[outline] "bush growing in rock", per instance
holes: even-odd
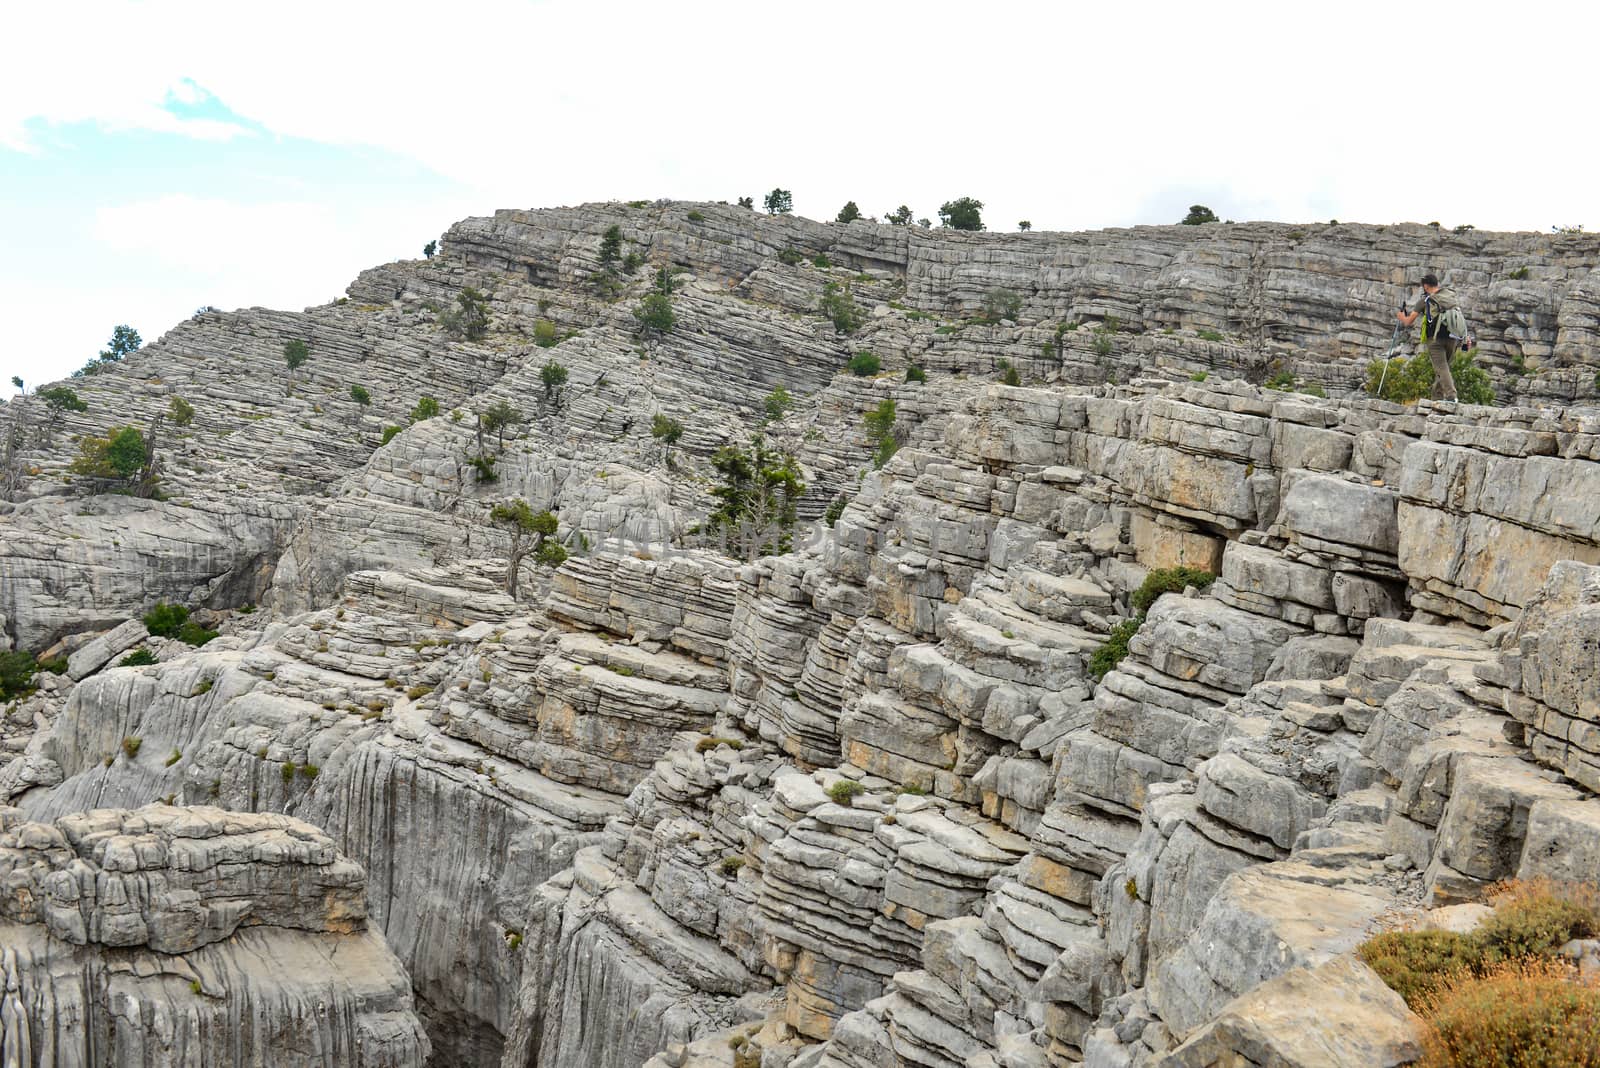
[[[1141,615],[1133,619],[1127,620],[1115,626],[1109,634],[1106,642],[1090,656],[1089,670],[1096,680],[1102,679],[1128,655],[1130,641],[1143,623],[1144,617]]]
[[[1002,359],[999,363],[1001,370],[1001,382],[1006,385],[1015,387],[1021,385],[1021,379],[1019,370],[1007,360]]]
[[[488,311],[488,298],[474,287],[466,286],[457,296],[455,306],[439,313],[438,322],[447,334],[455,338],[471,341],[480,340],[486,336],[490,322]]]
[[[849,223],[861,218],[862,214],[855,201],[850,200],[841,208],[836,217],[836,221],[840,223]]]
[[[639,335],[646,338],[659,337],[669,333],[675,325],[676,318],[670,298],[665,292],[655,291],[645,295],[633,311]]]
[[[525,500],[515,499],[494,507],[490,513],[491,521],[506,530],[510,536],[507,560],[506,593],[516,597],[521,563],[530,552],[541,563],[555,565],[566,559],[566,552],[557,544],[549,540],[558,531],[558,519],[553,513],[546,511],[535,514]],[[545,548],[548,543],[557,552],[547,552]]]
[[[189,610],[184,606],[158,602],[154,607],[143,615],[142,619],[147,630],[153,635],[163,637],[176,637],[180,628],[188,621]]]
[[[828,788],[828,795],[833,802],[848,807],[852,805],[854,798],[864,793],[865,789],[861,783],[848,779],[841,779]]]
[[[118,662],[118,666],[145,666],[152,665],[158,662],[156,656],[149,649],[141,648],[130,653]]]
[[[980,316],[988,322],[995,323],[1005,320],[1015,320],[1020,313],[1022,302],[1021,294],[1005,289],[996,287],[986,291],[983,296],[980,309]]]
[[[391,425],[385,427],[382,432],[381,439],[381,444],[386,445],[397,435],[403,430],[399,425]]]
[[[765,196],[763,203],[768,214],[787,214],[792,211],[793,200],[791,191],[775,188]]]
[[[38,668],[33,654],[23,651],[0,652],[0,701],[7,701],[33,693],[34,687],[32,680]]]
[[[1425,351],[1410,357],[1396,357],[1387,361],[1387,374],[1384,360],[1375,360],[1368,364],[1365,392],[1380,399],[1405,404],[1430,395],[1434,386],[1434,374],[1431,361]],[[1493,387],[1486,371],[1475,364],[1476,349],[1459,351],[1451,361],[1451,372],[1459,398],[1463,403],[1489,405],[1495,402]]]
[[[185,622],[178,630],[176,635],[178,639],[192,646],[199,647],[218,637],[218,631],[205,628],[193,622]]]
[[[1481,967],[1485,958],[1483,947],[1474,937],[1452,931],[1432,930],[1382,932],[1369,939],[1358,948],[1357,955],[1392,989],[1401,995],[1413,1010],[1420,1010],[1427,1000],[1443,987],[1447,980],[1459,973],[1476,973]]]
[[[175,426],[186,427],[192,424],[195,413],[194,407],[182,397],[175,396],[170,399],[168,410],[168,418]]]
[[[558,362],[552,359],[542,366],[540,374],[545,393],[546,400],[551,402],[559,409],[563,392],[569,376],[566,368]]]
[[[495,457],[484,455],[468,458],[468,463],[474,470],[477,483],[492,483],[497,481],[498,477],[495,467],[497,462]]]
[[[764,401],[764,409],[768,419],[774,421],[781,420],[792,408],[794,403],[793,396],[781,385],[774,388],[766,397]]]
[[[440,411],[439,403],[435,397],[424,395],[419,398],[417,403],[409,414],[412,422],[419,422],[437,417]]]
[[[1214,582],[1216,576],[1209,571],[1181,566],[1151,571],[1130,598],[1130,607],[1142,617],[1161,595],[1171,592],[1182,592],[1188,585],[1203,591]]]
[[[831,527],[835,525],[850,501],[850,497],[840,494],[835,496],[824,513],[824,521]]]
[[[894,399],[883,399],[875,409],[866,413],[864,417],[864,423],[868,439],[873,447],[873,466],[878,469],[891,458],[900,446],[896,436],[896,405]]]
[[[881,359],[873,353],[864,350],[856,353],[849,361],[847,367],[852,374],[862,377],[870,377],[879,373],[881,369]]]
[[[1489,961],[1515,960],[1523,957],[1552,955],[1565,943],[1576,938],[1591,938],[1600,933],[1600,895],[1593,886],[1584,884],[1560,884],[1547,880],[1530,880],[1503,884],[1493,892],[1494,911],[1474,932]]]
[[[904,381],[909,382],[916,382],[921,383],[926,381],[926,374],[922,367],[915,364],[911,364],[906,368]]]
[[[286,388],[286,396],[292,389],[296,371],[307,362],[309,355],[309,348],[303,340],[293,339],[285,343],[283,350],[284,359],[289,373]]]
[[[668,466],[672,466],[672,448],[682,438],[685,428],[681,422],[662,413],[657,413],[652,417],[651,436],[663,444],[665,460]]]
[[[1219,218],[1212,209],[1203,205],[1192,205],[1189,209],[1188,214],[1180,221],[1182,225],[1199,225],[1218,222]]]
[[[819,302],[819,309],[824,316],[831,320],[837,333],[852,334],[864,324],[864,316],[855,303],[850,288],[835,282],[828,282],[825,287],[824,292]]]
[[[1549,960],[1526,960],[1497,966],[1481,977],[1458,975],[1424,1006],[1423,1056],[1416,1068],[1595,1068],[1600,1065],[1600,985],[1574,980],[1565,967]]]
[[[137,477],[146,464],[147,450],[145,437],[139,429],[131,426],[111,428],[105,437],[86,436],[79,442],[79,453],[70,466],[73,473],[90,477],[111,480],[130,480]]]
[[[437,240],[429,240],[423,247],[423,253],[425,258],[431,259],[435,254],[437,250]]]

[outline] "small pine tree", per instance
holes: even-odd
[[[45,401],[47,412],[47,437],[52,437],[66,412],[85,412],[89,407],[72,388],[62,386],[45,388],[37,392],[34,397]]]
[[[522,410],[502,400],[493,403],[480,414],[479,421],[480,428],[479,451],[483,452],[482,431],[492,432],[497,435],[497,448],[504,450],[504,430],[509,426],[523,421],[524,417]]]
[[[183,398],[175,395],[169,402],[168,417],[173,424],[180,427],[187,427],[192,424],[195,414],[195,408]]]
[[[1217,223],[1219,219],[1212,209],[1203,205],[1191,205],[1187,215],[1179,222],[1183,225],[1201,225],[1209,223]]]
[[[470,341],[480,340],[486,336],[490,320],[488,313],[488,297],[473,287],[467,286],[457,295],[456,306],[445,310],[439,314],[438,321],[450,336]]]
[[[284,343],[283,354],[289,373],[286,388],[286,396],[292,391],[296,371],[307,362],[309,355],[309,348],[303,340],[294,339]]]
[[[775,188],[764,197],[764,206],[768,214],[773,215],[791,213],[793,205],[793,199],[790,191],[779,188]]]
[[[753,197],[739,197],[737,200],[737,205],[741,208],[749,210],[753,210]]]
[[[423,247],[423,253],[425,257],[431,259],[434,255],[437,249],[437,240],[429,240]]]
[[[902,204],[887,216],[888,222],[892,225],[906,227],[911,225],[913,218],[913,213],[907,205]]]
[[[617,263],[621,257],[622,234],[618,225],[613,224],[604,231],[600,243],[598,257],[601,265],[609,265]]]
[[[836,222],[847,224],[861,218],[861,212],[855,201],[850,200],[841,208],[836,217]]]
[[[897,414],[894,399],[883,399],[875,409],[866,413],[864,417],[864,424],[869,442],[873,449],[873,467],[881,467],[898,450],[898,442],[895,435]]]
[[[1032,227],[1031,221],[1023,220],[1017,224],[1019,232],[1027,232],[1031,231]]]
[[[670,468],[672,465],[672,447],[683,437],[684,427],[681,422],[662,413],[656,413],[652,419],[651,432],[652,436],[663,443],[665,461]]]
[[[794,403],[793,396],[781,385],[774,388],[766,397],[764,401],[764,408],[768,419],[774,421],[781,420],[792,408]]]
[[[633,314],[637,324],[637,330],[640,336],[646,338],[660,337],[670,332],[676,323],[676,318],[670,298],[666,293],[658,290],[648,293],[634,309]]]
[[[436,398],[424,394],[411,411],[410,418],[413,423],[437,417],[440,412],[440,407]]]
[[[370,405],[371,401],[371,396],[368,390],[364,387],[358,384],[352,384],[350,387],[350,396],[353,401],[363,409]]]

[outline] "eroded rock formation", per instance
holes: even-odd
[[[173,1020],[191,968],[206,1012],[294,1019],[305,996],[338,1005],[307,1058],[488,1065],[1038,1068],[1045,1065],[1397,1064],[1416,1056],[1416,1019],[1350,952],[1378,926],[1478,897],[1495,879],[1590,872],[1599,855],[1600,409],[1561,403],[1595,396],[1597,240],[1360,226],[1151,228],[1086,235],[956,235],[664,204],[501,213],[452,227],[439,258],[366,271],[341,302],[303,313],[206,313],[82,388],[91,407],[35,446],[21,498],[0,515],[0,607],[9,639],[68,660],[0,719],[0,798],[30,963],[7,960],[8,976],[136,976],[148,1020]],[[1350,392],[1389,336],[1394,295],[1420,260],[1468,294],[1505,408],[1385,404]],[[799,459],[809,485],[793,552],[737,561],[700,535],[715,450],[745,440],[777,385],[800,400],[762,432]],[[164,501],[74,494],[69,437],[156,412],[176,393],[196,404],[196,425],[168,441]],[[509,497],[556,511],[571,559],[506,597],[504,539],[489,509]],[[674,331],[641,341],[629,310],[651,270],[615,276],[629,298],[605,301],[599,235],[612,224],[646,264],[680,269]],[[91,1048],[84,1064],[179,1063],[213,1032],[186,1008],[166,1046]],[[183,601],[223,633],[200,649],[150,635],[136,617],[157,600]],[[469,283],[492,295],[489,338],[469,343],[440,333],[436,312]],[[894,400],[899,451],[877,470],[861,416]],[[1135,607],[1132,596],[1151,571],[1182,566],[1216,577]],[[866,323],[846,336],[815,311],[826,286],[848,287]],[[27,1041],[64,1041],[45,1001],[21,999]],[[1022,297],[1018,319],[988,324],[971,315],[996,286]],[[520,424],[480,441],[476,415],[498,400],[524,409]],[[287,397],[278,352],[294,336],[314,353]],[[1248,384],[1274,364],[1333,399]],[[1100,675],[1094,655],[1142,616],[1124,659]],[[426,392],[443,411],[378,441]],[[673,456],[649,432],[657,412],[684,422]],[[861,348],[882,357],[881,377],[842,371]],[[570,372],[564,391],[547,390],[539,369],[554,357]],[[1003,359],[1023,371],[1020,388],[985,381]],[[158,664],[116,666],[141,646]]]

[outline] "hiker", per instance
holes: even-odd
[[[1459,307],[1456,299],[1442,288],[1436,275],[1428,272],[1421,280],[1423,295],[1412,311],[1406,312],[1404,303],[1396,315],[1403,326],[1410,327],[1421,314],[1423,323],[1420,339],[1426,346],[1434,372],[1435,398],[1453,402],[1459,400],[1450,365],[1462,339],[1451,334],[1444,326],[1445,315]]]

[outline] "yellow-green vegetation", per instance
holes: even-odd
[[[180,749],[175,748],[169,757],[165,762],[165,766],[170,767],[182,759],[182,753]]]
[[[700,753],[708,752],[722,746],[727,746],[734,750],[742,750],[744,743],[742,739],[726,737],[714,737],[702,738],[696,745],[696,751]]]
[[[729,857],[723,859],[720,863],[720,869],[723,875],[731,877],[736,875],[745,865],[745,860],[741,857]]]
[[[1359,947],[1356,954],[1426,1020],[1424,1068],[1600,1068],[1600,986],[1580,980],[1556,952],[1567,942],[1600,934],[1600,894],[1593,885],[1536,880],[1503,884],[1490,894],[1495,910],[1476,930],[1465,934],[1447,931],[1388,931],[1372,937]]]
[[[1459,975],[1426,1004],[1423,1014],[1427,1024],[1423,1038],[1424,1053],[1417,1068],[1595,1068],[1600,1065],[1600,987],[1592,982],[1575,981],[1568,968],[1554,961],[1535,958],[1495,966],[1482,976]]]
[[[419,684],[411,687],[407,690],[407,695],[409,699],[416,700],[427,695],[433,691],[433,687],[428,685]]]
[[[128,759],[135,759],[142,745],[142,738],[129,736],[131,737],[126,737],[122,740],[121,747]]]
[[[834,803],[849,807],[853,804],[853,799],[866,791],[860,782],[847,779],[840,779],[831,786],[826,793]]]

